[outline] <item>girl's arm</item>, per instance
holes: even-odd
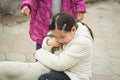
[[[84,19],[84,14],[86,11],[86,0],[73,0],[74,2],[75,12],[76,10],[77,16],[77,20],[80,21]]]
[[[51,52],[53,47],[60,47],[62,45],[56,41],[54,37],[47,37],[45,38],[44,39],[42,44],[42,48],[46,50]]]
[[[44,50],[51,51],[51,50],[53,46],[49,46],[48,44],[48,40],[51,39],[49,37],[45,37],[42,43],[42,47]]]
[[[75,11],[78,13],[85,13],[86,11],[86,0],[72,0],[74,1]]]
[[[86,39],[83,37],[82,39],[84,40],[79,39],[75,40],[68,49],[66,49],[61,53],[58,54],[60,55],[51,54],[50,52],[43,49],[38,50],[35,55],[35,56],[39,62],[43,63],[43,64],[53,70],[60,71],[64,71],[72,67],[79,62],[80,62],[88,57],[89,53],[90,53],[91,45],[90,40]]]
[[[35,7],[36,3],[35,1],[37,0],[21,0],[20,8],[21,10],[24,6],[28,6],[30,10],[34,7]]]

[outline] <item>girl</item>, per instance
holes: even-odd
[[[24,15],[28,17],[29,15],[30,14],[31,14],[30,27],[30,31],[29,31],[31,39],[36,42],[36,50],[41,48],[41,45],[44,38],[46,36],[49,29],[50,21],[52,20],[50,20],[53,16],[55,14],[59,12],[65,12],[73,15],[76,19],[76,20],[80,20],[79,21],[83,19],[84,18],[84,14],[86,11],[86,1],[84,0],[22,0],[21,5],[21,11]]]
[[[0,80],[89,80],[89,79],[91,76],[91,64],[89,58],[91,51],[92,53],[92,48],[93,36],[91,30],[85,25],[79,22],[77,24],[75,20],[70,14],[64,13],[57,13],[53,18],[52,24],[50,27],[51,32],[53,37],[52,38],[48,37],[45,38],[41,49],[37,50],[35,56],[38,61],[39,62],[32,63],[14,62],[0,62]]]
[[[46,37],[43,42],[42,49],[39,49],[36,53],[36,57],[38,61],[44,65],[52,70],[51,72],[44,74],[39,77],[39,80],[89,80],[89,79],[91,76],[91,64],[89,58],[89,56],[92,51],[92,46],[93,36],[90,28],[84,24],[79,22],[76,25],[76,22],[72,16],[68,14],[64,13],[58,13],[58,14],[54,16],[52,24],[50,28],[51,31],[54,38],[52,38]],[[54,47],[58,47],[60,48],[53,52],[55,53],[53,55],[50,50]]]

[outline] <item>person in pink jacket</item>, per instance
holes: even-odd
[[[31,16],[30,19],[30,26],[29,33],[32,40],[36,42],[36,50],[41,48],[42,40],[43,42],[44,36],[45,38],[48,32],[49,28],[49,27],[51,23],[51,18],[52,20],[53,15],[59,12],[65,12],[70,14],[74,16],[75,19],[80,21],[84,18],[84,14],[86,11],[86,0],[22,0],[21,3],[21,13],[22,13],[27,17],[29,17],[29,15]]]

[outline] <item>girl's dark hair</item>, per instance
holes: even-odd
[[[62,30],[68,32],[70,32],[72,28],[72,27],[76,25],[76,21],[74,20],[73,16],[69,15],[71,14],[63,13],[60,13],[56,14],[53,18],[52,23],[50,27],[50,30],[56,30],[54,29]]]
[[[94,38],[91,28],[87,25],[85,23],[81,22],[83,26],[84,25],[85,25],[89,31],[92,38],[94,41]]]
[[[60,13],[56,14],[53,18],[52,23],[50,27],[50,30],[56,30],[54,29],[62,30],[68,32],[70,32],[73,26],[75,26],[77,28],[78,27],[74,18],[72,15],[65,13]],[[91,29],[84,23],[81,23],[87,27],[91,35],[91,36],[93,39],[94,40],[93,34]]]

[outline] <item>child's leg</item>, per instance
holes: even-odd
[[[0,62],[0,80],[38,80],[38,77],[43,74],[46,73],[50,72],[49,71],[49,69],[45,67],[41,64],[39,62],[33,63],[28,63],[18,62],[6,61],[2,61],[4,62]]]
[[[37,50],[41,48],[41,44],[37,43],[36,44],[36,50]],[[36,58],[36,63],[38,61]]]
[[[36,44],[36,50],[40,49],[41,48],[41,44],[37,43]]]

